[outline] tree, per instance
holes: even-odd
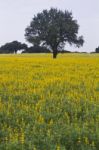
[[[29,47],[24,51],[21,53],[50,53],[50,50],[45,47],[37,46],[36,45],[34,46]]]
[[[96,53],[99,53],[99,48],[98,46],[95,50]]]
[[[16,41],[12,41],[12,42],[7,43],[4,45],[0,47],[0,52],[3,53],[15,53],[13,52],[17,53],[18,50],[27,49],[27,45],[23,43],[23,44],[20,42]]]
[[[66,43],[69,43],[70,45],[74,44],[78,47],[83,46],[84,40],[83,41],[83,36],[78,37],[77,35],[78,33],[79,25],[78,25],[76,20],[73,19],[72,14],[71,12],[67,11],[63,11],[56,9],[52,8],[48,11],[49,10],[43,10],[43,12],[39,13],[35,16],[34,17],[31,22],[29,26],[25,29],[25,36],[26,40],[34,45],[44,45],[51,48],[53,52],[53,58],[56,58],[58,51],[63,50],[64,47]]]

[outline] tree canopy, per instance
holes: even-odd
[[[14,41],[7,43],[1,46],[0,49],[0,53],[17,53],[18,50],[26,49],[27,47],[27,45],[23,43],[17,41]]]
[[[99,53],[99,48],[98,46],[95,50],[96,53]]]
[[[52,8],[48,11],[49,10],[43,10],[43,12],[37,14],[37,15],[33,17],[32,21],[31,21],[29,26],[26,28],[25,32],[25,36],[26,40],[34,45],[43,45],[47,47],[50,47],[53,52],[53,58],[56,58],[57,55],[60,50],[64,50],[63,49],[66,43],[68,43],[71,45],[73,44],[77,46],[78,47],[83,46],[84,40],[83,41],[83,36],[78,36],[79,25],[78,25],[76,20],[73,19],[72,13],[66,10],[67,11],[63,11],[56,9]]]

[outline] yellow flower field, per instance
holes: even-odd
[[[56,60],[53,60],[50,54],[21,54],[17,55],[11,54],[13,55],[0,55],[0,150],[99,150],[99,55],[91,54],[60,54]]]

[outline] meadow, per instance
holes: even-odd
[[[93,54],[68,54],[58,55],[58,57],[55,61],[50,54],[25,54],[11,55],[0,55],[0,150],[99,150],[99,55]]]

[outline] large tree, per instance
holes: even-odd
[[[78,47],[82,46],[84,42],[83,37],[84,36],[77,36],[78,34],[79,25],[78,25],[76,20],[74,20],[71,12],[67,11],[63,11],[56,9],[52,8],[48,11],[49,10],[43,10],[43,12],[39,13],[35,16],[34,17],[31,22],[29,26],[26,28],[25,33],[26,40],[34,45],[46,45],[46,46],[51,48],[53,52],[53,58],[56,58],[58,51],[62,50],[66,43],[69,43],[70,45],[74,44]]]

